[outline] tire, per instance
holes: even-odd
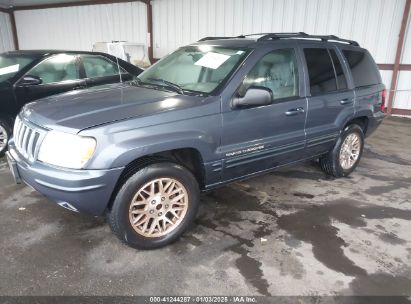
[[[338,139],[333,149],[329,153],[324,156],[320,158],[320,165],[323,171],[327,174],[331,175],[335,177],[346,177],[354,171],[358,164],[361,158],[363,152],[364,140],[364,135],[363,131],[361,127],[355,124],[352,124],[346,127]],[[357,138],[358,143],[353,146],[351,152],[359,150],[358,151],[350,154],[353,155],[358,155],[355,157],[347,155],[349,149],[345,150],[343,145],[347,142],[351,142],[353,138]]]
[[[134,248],[143,249],[153,249],[162,247],[175,241],[183,234],[194,220],[198,210],[200,194],[198,183],[191,172],[179,165],[168,162],[163,162],[150,165],[143,168],[126,180],[115,197],[112,207],[108,214],[108,221],[114,234],[123,242]],[[169,184],[171,180],[175,184]],[[161,184],[164,191],[161,191]]]
[[[0,157],[4,156],[4,155],[7,150],[8,144],[8,140],[10,139],[12,132],[10,124],[8,120],[1,118],[0,119]]]

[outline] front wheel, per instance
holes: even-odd
[[[143,249],[152,249],[164,246],[178,239],[193,221],[196,215],[199,204],[199,187],[192,173],[181,166],[173,163],[158,163],[143,168],[129,178],[118,192],[108,216],[109,223],[113,231],[119,239],[132,247]]]
[[[364,135],[361,127],[355,124],[353,124],[346,127],[337,141],[333,149],[326,155],[320,158],[320,165],[323,171],[328,174],[337,177],[341,177],[348,176],[355,169],[359,162],[363,152],[364,140]]]

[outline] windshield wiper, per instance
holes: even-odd
[[[163,84],[163,86],[167,87],[172,89],[178,93],[184,95],[184,90],[178,85],[168,81],[162,79],[152,78],[148,78],[147,80],[162,84]],[[142,81],[139,78],[140,82]]]
[[[141,85],[143,84],[141,79],[136,76],[131,82],[131,84],[136,85]]]
[[[171,87],[171,83],[173,85],[172,88],[177,87],[175,88],[176,92],[178,87],[178,93],[184,94],[188,93],[189,95],[202,96],[206,97],[210,95],[207,93],[193,90],[183,89],[177,85],[160,79],[149,78],[149,80],[162,83],[167,84],[167,87]],[[158,86],[158,84],[149,83],[147,82],[143,82],[140,78],[136,76],[130,83],[133,85],[140,86],[149,86],[151,85]],[[160,87],[164,87],[163,85]]]

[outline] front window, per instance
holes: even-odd
[[[143,84],[160,85],[177,88],[182,92],[187,91],[202,93],[211,93],[221,84],[225,82],[235,69],[242,61],[246,55],[246,51],[242,49],[225,48],[204,45],[200,46],[191,46],[182,48],[171,54],[154,65],[138,76]]]
[[[243,96],[250,87],[263,87],[269,89],[272,93],[273,101],[299,96],[298,77],[298,70],[295,53],[293,49],[280,49],[271,52],[262,57],[254,67],[247,75],[238,91],[239,96]]]
[[[47,59],[38,65],[28,72],[28,75],[38,77],[42,80],[42,84],[47,84],[65,81],[80,79],[76,64],[76,56],[64,54],[60,54]]]
[[[21,55],[9,54],[4,54],[0,55],[0,82],[3,82],[8,80],[15,76],[18,72],[31,63],[36,59],[32,56]]]

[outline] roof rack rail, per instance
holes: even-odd
[[[222,37],[223,36],[219,37],[211,37],[213,36],[201,38],[198,42],[212,40],[228,39],[241,38],[245,38],[245,36],[243,35],[241,36],[236,36],[226,37],[228,36]]]
[[[300,39],[318,39],[322,41],[332,41],[341,42],[356,46],[359,46],[359,43],[355,41],[340,38],[334,35],[310,35],[304,32],[296,32],[294,33],[268,33],[257,39],[257,41],[275,40],[280,39],[291,39],[295,38]],[[248,35],[246,36],[250,36],[252,35]]]
[[[359,46],[359,43],[355,41],[340,38],[334,35],[310,35],[304,32],[285,32],[283,33],[257,33],[244,35],[225,37],[205,37],[197,41],[199,42],[211,40],[230,39],[240,38],[244,38],[252,36],[262,36],[257,39],[257,41],[277,40],[282,39],[315,39],[320,40],[325,42],[329,41],[333,41],[346,43],[355,46]]]

